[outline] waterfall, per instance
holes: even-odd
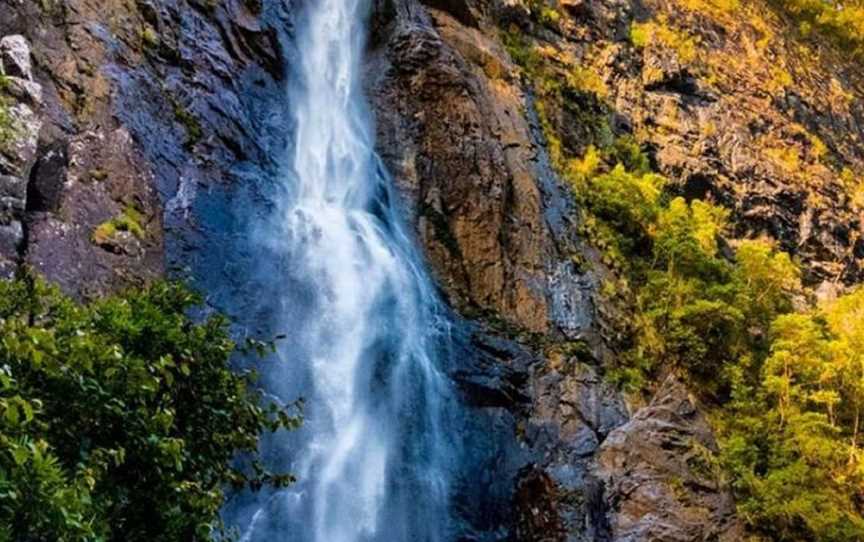
[[[274,219],[259,234],[267,248],[262,256],[284,259],[284,276],[273,278],[284,286],[278,325],[290,337],[279,351],[285,367],[263,370],[262,386],[276,400],[286,402],[303,395],[306,405],[304,427],[295,434],[266,439],[261,449],[269,464],[286,467],[298,477],[298,483],[284,490],[248,495],[225,508],[227,521],[239,527],[244,542],[432,542],[449,540],[448,499],[450,470],[457,454],[447,423],[454,395],[440,365],[447,351],[449,322],[412,239],[402,223],[388,175],[375,154],[372,121],[361,89],[361,71],[367,22],[368,0],[308,0],[297,24],[296,47],[300,54],[292,74],[289,98],[293,113],[293,141]]]

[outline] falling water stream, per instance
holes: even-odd
[[[308,0],[297,25],[296,46],[300,53],[289,90],[294,134],[275,221],[265,233],[274,256],[285,259],[285,313],[281,324],[293,338],[281,352],[291,370],[265,375],[265,386],[276,399],[287,402],[301,394],[306,400],[306,421],[298,436],[265,441],[263,453],[273,463],[286,464],[299,481],[290,488],[249,498],[229,519],[239,525],[243,542],[432,542],[448,540],[449,473],[455,452],[446,423],[452,403],[450,384],[441,373],[440,362],[447,348],[448,321],[411,238],[402,224],[388,176],[375,153],[372,122],[361,88],[361,65],[365,42],[368,0]]]

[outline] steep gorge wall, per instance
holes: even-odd
[[[684,387],[671,380],[657,400],[630,423],[627,402],[603,379],[604,361],[614,354],[617,336],[615,307],[604,303],[598,292],[606,271],[597,252],[576,235],[579,218],[568,193],[552,172],[530,91],[499,40],[494,8],[452,3],[423,7],[413,2],[379,3],[375,43],[370,62],[370,86],[377,108],[380,150],[402,186],[428,255],[451,302],[466,315],[480,318],[487,333],[525,344],[536,356],[531,364],[514,367],[524,400],[504,405],[517,414],[520,439],[527,458],[516,482],[514,530],[519,540],[642,540],[657,536],[689,541],[714,536],[732,540],[738,533],[731,499],[718,480],[699,477],[689,469],[695,443],[715,448],[710,432]],[[683,492],[674,484],[676,480],[701,489]],[[651,427],[662,418],[662,431]]]
[[[714,2],[563,1],[559,2],[379,1],[373,25],[376,37],[370,61],[370,91],[377,107],[380,152],[399,179],[429,258],[449,299],[463,314],[481,321],[487,332],[522,343],[537,356],[520,379],[526,402],[509,405],[519,416],[520,441],[530,457],[520,475],[516,497],[517,536],[533,540],[737,540],[742,536],[730,494],[719,475],[702,469],[700,452],[717,448],[697,401],[674,375],[654,385],[655,397],[626,399],[604,383],[604,373],[627,332],[627,311],[601,290],[612,275],[599,251],[578,236],[581,214],[549,164],[552,144],[576,156],[615,137],[630,136],[649,152],[653,167],[670,180],[672,193],[711,200],[729,209],[735,236],[772,238],[802,263],[805,282],[820,296],[830,296],[861,279],[862,249],[861,73],[835,50],[798,41],[792,26],[764,4],[745,4],[735,13]],[[551,83],[530,80],[530,71],[519,68],[504,47],[508,33],[524,36],[561,77],[582,78],[585,102],[558,108],[536,103],[535,86]],[[657,25],[659,38],[636,44],[630,29],[645,23]]]
[[[530,82],[505,49],[501,33],[515,29],[541,44],[562,71],[588,65],[608,92],[599,111],[614,133],[635,135],[682,194],[713,198],[731,209],[739,235],[771,235],[804,262],[810,284],[826,292],[861,279],[860,211],[854,190],[843,184],[844,168],[856,177],[863,175],[861,76],[827,50],[802,54],[769,11],[746,21],[721,13],[684,10],[672,1],[562,0],[556,4],[560,18],[552,27],[536,19],[540,3],[509,0],[375,0],[366,84],[376,112],[379,152],[399,184],[412,222],[444,294],[465,321],[460,362],[451,371],[475,413],[465,439],[476,441],[473,476],[459,482],[457,512],[465,518],[466,540],[735,540],[739,533],[730,496],[720,481],[695,467],[698,450],[717,447],[697,402],[674,376],[656,386],[656,396],[642,401],[624,397],[603,378],[626,327],[626,313],[601,294],[608,273],[600,252],[579,236],[580,213],[551,164],[544,121],[567,135],[560,143],[578,155],[598,136],[573,110],[549,111],[541,123]],[[267,330],[266,297],[285,262],[270,262],[250,240],[255,215],[266,214],[286,144],[285,61],[303,53],[289,47],[293,1],[49,0],[39,2],[0,0],[0,36],[24,35],[32,48],[33,74],[17,72],[12,52],[2,56],[9,82],[3,88],[18,128],[0,160],[0,270],[7,276],[26,263],[78,296],[92,296],[167,274],[192,277],[208,294],[209,304],[234,316],[240,333]],[[637,48],[627,39],[632,23],[662,15],[691,30],[711,55],[693,58],[664,43]]]

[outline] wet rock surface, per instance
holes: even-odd
[[[555,281],[552,270],[568,259],[572,241],[555,230],[552,222],[564,220],[568,203],[550,177],[529,118],[523,113],[527,98],[511,74],[513,66],[501,44],[458,19],[467,8],[447,3],[448,11],[425,9],[415,2],[403,1],[377,13],[375,47],[370,56],[369,84],[378,123],[378,147],[405,197],[427,255],[449,300],[466,315],[494,316],[535,333],[557,332],[559,322],[573,337],[586,333],[591,323],[570,314],[585,310],[585,304],[572,307],[552,300],[556,291],[568,291],[569,296],[581,300],[577,281]]]
[[[224,260],[209,260],[208,242],[229,251],[227,240],[235,240],[244,233],[212,227],[210,236],[201,234],[207,220],[219,213],[195,212],[195,206],[220,208],[230,215],[232,203],[227,192],[218,191],[238,176],[271,178],[277,153],[267,146],[283,136],[271,126],[284,108],[279,80],[283,77],[281,32],[290,28],[290,4],[231,1],[217,3],[174,1],[107,2],[92,0],[66,0],[45,3],[0,1],[0,53],[7,78],[2,92],[16,100],[10,111],[22,129],[9,144],[1,160],[3,202],[12,207],[25,232],[12,253],[7,242],[0,248],[7,275],[21,264],[29,265],[74,295],[97,295],[155,279],[167,271],[192,277],[210,277],[209,265],[224,265]],[[131,210],[140,223],[135,232],[121,231],[103,239],[95,231]],[[208,187],[200,201],[197,186]]]
[[[571,258],[581,247],[573,234],[576,215],[568,195],[551,173],[535,116],[526,113],[532,102],[515,76],[515,68],[501,44],[471,23],[483,10],[470,3],[452,3],[380,2],[373,18],[373,49],[370,54],[368,84],[376,113],[379,149],[401,190],[427,256],[448,299],[461,313],[492,325],[471,340],[474,355],[453,371],[454,380],[475,408],[474,418],[495,428],[495,453],[474,452],[474,468],[498,481],[482,487],[495,489],[484,495],[470,488],[470,473],[457,491],[457,501],[486,502],[483,515],[467,506],[462,510],[464,540],[601,540],[606,528],[601,486],[591,471],[593,456],[604,434],[627,419],[626,407],[613,390],[603,384],[594,367],[574,363],[574,367],[551,372],[529,337],[545,335],[590,343],[601,349],[601,329],[594,310],[598,278],[575,265]],[[491,437],[466,431],[466,437],[482,443]]]
[[[531,2],[515,0],[375,0],[366,82],[377,120],[378,151],[398,185],[412,224],[444,295],[460,315],[449,372],[469,409],[461,423],[463,468],[454,486],[458,539],[540,541],[737,540],[734,505],[709,463],[715,447],[709,427],[682,383],[669,379],[646,407],[635,408],[607,380],[605,364],[615,356],[618,310],[597,293],[605,277],[598,253],[578,237],[579,211],[553,172],[532,94],[501,42],[500,31],[513,25],[597,69],[610,94],[612,129],[640,137],[656,165],[686,197],[707,197],[730,207],[738,235],[770,235],[805,262],[808,282],[833,290],[862,279],[861,209],[838,181],[841,163],[862,175],[864,110],[855,89],[861,77],[827,57],[825,66],[784,66],[797,75],[795,85],[768,86],[775,74],[747,53],[761,38],[759,29],[707,23],[665,1],[561,0],[558,28],[543,27],[531,19]],[[207,304],[230,315],[239,336],[271,333],[272,299],[289,262],[273,260],[270,248],[255,242],[255,224],[266,224],[279,184],[290,117],[283,90],[288,66],[302,52],[290,49],[295,0],[205,2],[196,0],[60,0],[48,3],[0,0],[0,97],[7,103],[14,130],[0,145],[0,275],[8,276],[27,264],[77,296],[94,296],[164,276],[189,277],[207,293]],[[692,27],[720,58],[746,59],[709,81],[704,68],[662,44],[636,49],[626,39],[632,23],[660,12]],[[566,126],[565,148],[581,150],[593,134],[579,117],[567,111],[552,120]],[[116,228],[118,218],[131,218],[140,228]]]

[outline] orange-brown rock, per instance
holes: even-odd
[[[529,104],[506,52],[494,37],[457,19],[460,10],[446,12],[431,8],[421,12],[413,2],[395,2],[395,13],[388,17],[382,10],[376,49],[370,61],[370,86],[377,115],[380,151],[408,201],[421,241],[440,282],[452,303],[466,313],[491,316],[533,333],[554,333],[570,315],[554,299],[553,290],[586,290],[573,271],[571,283],[555,284],[553,277],[557,268],[570,266],[567,236],[557,236],[550,224],[551,207],[568,204],[554,201],[560,188],[544,186],[541,158],[531,117],[525,114]],[[571,327],[588,327],[585,319]]]

